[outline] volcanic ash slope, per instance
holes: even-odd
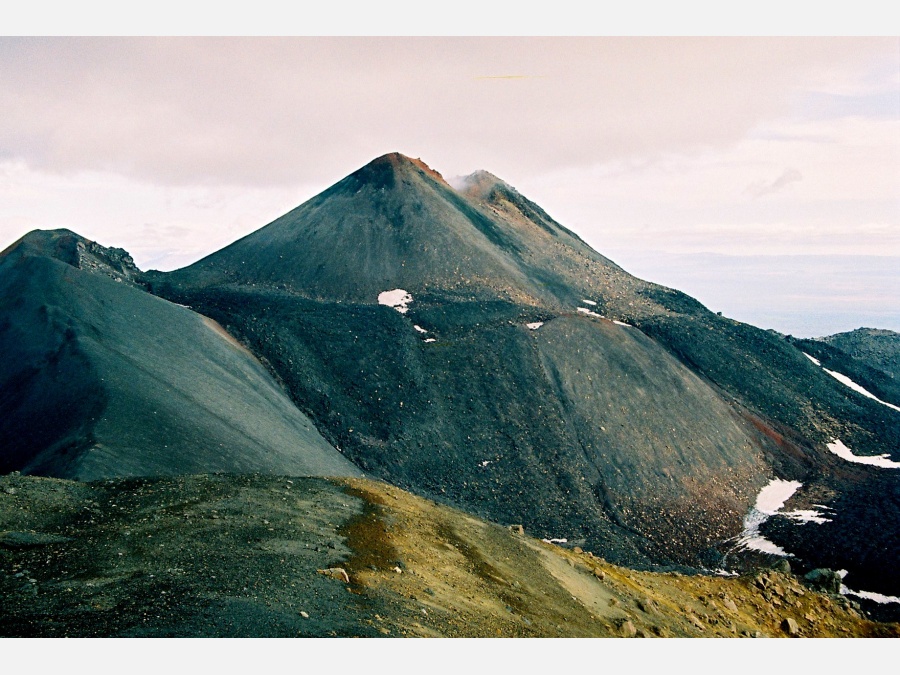
[[[285,473],[297,475],[360,475],[359,471],[320,436],[308,418],[298,411],[261,364],[212,320],[151,295],[132,283],[137,273],[124,252],[101,247],[67,231],[33,232],[0,256],[0,295],[3,299],[0,344],[4,358],[0,367],[0,469],[88,480],[118,476],[165,475],[215,471]]]

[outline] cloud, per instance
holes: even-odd
[[[787,168],[774,181],[756,181],[748,186],[745,191],[753,197],[758,198],[779,192],[792,183],[800,181],[804,178],[799,170],[792,168]]]
[[[791,113],[790,93],[807,84],[848,79],[874,60],[896,60],[896,41],[890,38],[828,39],[730,38],[96,38],[58,39],[0,38],[0,157],[48,172],[107,171],[162,185],[288,185],[303,182],[332,182],[375,156],[394,150],[421,157],[446,172],[464,174],[481,167],[514,178],[562,168],[729,146],[766,119]],[[491,86],[477,78],[525,74],[511,86]]]

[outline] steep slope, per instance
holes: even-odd
[[[137,271],[123,250],[108,250],[64,230],[32,233],[0,255],[0,349],[4,355],[0,371],[0,469],[84,479],[137,475],[169,475],[188,472],[251,471],[305,475],[359,475],[359,471],[320,436],[308,419],[296,409],[260,363],[211,320],[146,293],[131,283]]]
[[[813,591],[802,578],[769,569],[740,578],[647,573],[617,567],[588,552],[562,549],[372,480],[358,479],[339,481],[220,475],[82,483],[24,476],[0,476],[0,637],[326,637],[331,636],[572,637],[899,637],[897,623],[877,623],[865,616],[875,604]]]

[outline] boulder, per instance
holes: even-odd
[[[842,577],[836,571],[825,568],[819,568],[813,570],[805,575],[804,579],[807,585],[814,590],[834,594],[839,594],[842,581]]]
[[[329,568],[322,570],[316,570],[321,574],[330,578],[336,579],[345,583],[350,583],[350,579],[348,574],[344,568]]]
[[[647,598],[642,598],[637,601],[637,605],[640,610],[647,614],[658,614],[658,609],[655,603],[651,599]]]
[[[637,634],[637,630],[632,621],[626,620],[621,624],[620,629],[621,633],[623,637],[633,637]]]
[[[795,636],[799,634],[799,626],[796,620],[792,618],[786,618],[782,621],[781,626],[782,630],[789,635]]]
[[[791,575],[791,567],[790,563],[787,559],[781,558],[771,566],[771,569],[786,575]]]

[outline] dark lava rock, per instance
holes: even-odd
[[[838,573],[833,570],[823,568],[819,568],[811,571],[803,577],[809,587],[816,590],[833,594],[839,594],[842,581],[842,577]]]

